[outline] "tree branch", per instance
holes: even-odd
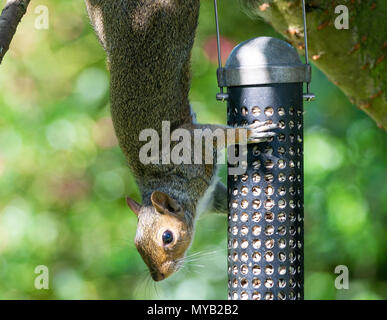
[[[17,27],[25,13],[30,2],[30,0],[7,0],[6,4],[0,16],[0,65],[4,56],[8,50],[13,37],[16,31]]]
[[[387,14],[387,0],[343,0],[339,1],[331,0],[306,0],[309,48],[310,56],[315,65],[326,74],[328,78],[346,94],[352,103],[356,105],[374,119],[379,127],[387,128],[387,65],[385,57],[387,49],[387,30],[384,25]],[[269,23],[303,54],[303,39],[304,33],[302,21],[301,0],[241,0],[247,9],[247,13],[259,16]],[[339,30],[335,28],[334,22],[338,14],[334,14],[335,6],[345,4],[349,10],[349,30]]]

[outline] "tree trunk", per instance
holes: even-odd
[[[352,103],[359,107],[375,120],[378,126],[387,129],[387,110],[386,105],[387,74],[385,57],[387,45],[387,29],[385,25],[387,14],[387,0],[343,0],[339,1],[317,0],[307,0],[306,4],[308,35],[309,56],[316,66],[326,74],[328,78],[346,94]],[[304,49],[303,40],[304,33],[302,18],[301,0],[241,0],[248,13],[259,16],[269,23],[302,53]],[[339,5],[345,5],[349,11],[349,29],[335,29],[335,20],[341,13],[335,14],[335,8]]]
[[[0,65],[2,61],[5,54],[8,50],[13,37],[16,31],[17,27],[25,13],[29,4],[30,0],[7,0],[6,4],[0,16]]]

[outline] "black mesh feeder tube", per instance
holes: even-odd
[[[228,253],[229,299],[256,300],[288,300],[303,299],[304,270],[303,265],[304,230],[303,223],[303,82],[310,82],[310,66],[302,63],[295,49],[285,41],[268,37],[259,37],[244,42],[234,48],[224,68],[218,70],[219,85],[227,88],[227,93],[222,94],[227,101],[228,125],[233,127],[250,125],[255,121],[265,121],[277,124],[276,135],[264,142],[247,145],[247,169],[242,175],[228,175],[229,224],[228,233]]]

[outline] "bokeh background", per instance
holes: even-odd
[[[200,252],[199,259],[162,283],[153,284],[133,243],[137,220],[126,206],[124,198],[127,194],[140,201],[137,188],[115,139],[109,114],[109,75],[106,69],[105,56],[92,30],[82,1],[33,1],[0,68],[0,299],[223,299],[227,298],[226,245],[226,216],[206,214],[200,217],[191,253]],[[306,104],[305,125],[305,292],[306,299],[387,299],[387,170],[387,136],[372,120],[350,103],[343,93],[314,67],[312,90],[317,96],[316,102]],[[215,101],[216,85],[216,54],[212,1],[202,1],[200,20],[193,55],[193,79],[190,97],[200,122],[226,123],[226,105]],[[241,11],[238,1],[224,0],[219,4],[224,59],[235,44],[250,38],[264,35],[281,37],[262,21],[251,19]],[[335,290],[335,265],[347,264],[350,274],[350,290]],[[50,290],[35,290],[35,267],[46,264],[50,271]],[[49,30],[37,30],[34,26],[37,15],[34,11],[39,4],[49,7]],[[220,171],[225,182],[225,169]]]

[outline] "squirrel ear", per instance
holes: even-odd
[[[134,212],[136,216],[138,216],[141,208],[141,205],[139,203],[132,199],[128,197],[126,197],[126,201],[130,209]]]
[[[158,212],[163,214],[164,213],[170,212],[171,213],[175,213],[180,212],[181,208],[174,199],[173,199],[167,194],[163,192],[156,191],[152,193],[151,198],[152,203],[155,208]]]

